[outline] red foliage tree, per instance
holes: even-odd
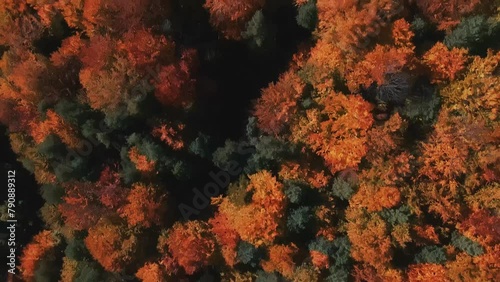
[[[319,269],[325,269],[329,268],[330,264],[329,261],[329,257],[328,255],[318,251],[312,250],[311,252],[310,250],[311,261],[313,265]]]
[[[87,68],[94,70],[100,70],[110,66],[110,64],[113,60],[114,52],[116,48],[116,43],[109,37],[99,36],[95,36],[90,38],[90,39],[85,45],[81,47],[81,52],[79,57],[82,63],[84,69]]]
[[[485,244],[491,245],[500,244],[500,216],[493,214],[487,210],[479,210],[473,213],[462,222],[459,225],[460,230],[463,230],[464,234],[473,238],[477,238]]]
[[[414,34],[412,30],[411,29],[411,25],[404,19],[398,19],[400,20],[396,20],[393,24],[392,31],[392,37],[395,45],[399,47],[402,47],[409,48],[412,52],[414,48],[412,41]]]
[[[115,220],[103,218],[94,226],[88,229],[88,235],[84,240],[85,245],[93,257],[102,265],[105,270],[112,272],[117,272],[122,271],[136,260],[136,256],[138,249],[138,238],[122,224]]]
[[[418,225],[413,227],[413,229],[416,234],[417,244],[430,244],[428,243],[438,244],[439,242],[439,238],[436,232],[434,226],[430,225],[421,226]],[[419,241],[423,241],[424,242],[419,242]]]
[[[428,281],[444,282],[448,280],[446,276],[446,270],[444,266],[437,264],[433,264],[427,263],[425,264],[420,264],[410,265],[408,271],[408,278],[410,282],[414,282],[421,281],[421,282]]]
[[[112,210],[116,210],[124,204],[125,202],[128,189],[125,188],[121,182],[119,173],[114,170],[110,167],[106,166],[102,172],[98,181],[96,185],[98,188],[99,199],[101,203],[107,208]]]
[[[68,62],[72,58],[78,57],[82,49],[85,45],[79,34],[77,34],[64,39],[61,44],[61,46],[56,52],[52,53],[50,59],[52,63],[56,66],[62,66]]]
[[[190,221],[186,223],[176,222],[168,232],[168,233],[160,237],[158,247],[163,254],[169,252],[174,260],[184,269],[187,274],[192,274],[194,273],[204,266],[208,265],[215,250],[216,241],[213,235],[210,231],[210,227],[206,222],[200,221]]]
[[[28,103],[36,105],[44,98],[41,92],[43,82],[39,79],[48,69],[47,59],[41,55],[32,53],[24,48],[21,48],[8,51],[1,58],[0,65],[2,72],[0,76],[0,88],[3,92],[0,92],[0,97],[7,99],[22,100]]]
[[[302,164],[291,162],[287,162],[282,164],[281,168],[278,174],[284,180],[292,180],[303,181],[309,183],[313,187],[319,189],[324,187],[331,181],[331,177],[326,170],[319,169],[317,170],[313,169],[310,164]]]
[[[496,73],[500,64],[500,52],[494,52],[490,50],[484,58],[477,56],[473,57],[472,61],[469,65],[464,78],[453,82],[442,90],[440,94],[445,97],[444,102],[447,108],[452,108],[463,116],[471,116],[476,122],[484,119],[487,123],[494,122],[498,117],[499,98],[497,100],[497,94],[500,90],[500,78]],[[476,102],[473,103],[467,103],[472,100]],[[469,90],[474,88],[474,92]],[[447,59],[443,58],[444,62]]]
[[[64,220],[67,225],[76,230],[84,230],[94,226],[101,217],[107,211],[101,205],[99,201],[99,187],[89,182],[77,182],[73,183],[69,183],[65,185],[65,196],[63,197],[63,201],[58,207]]]
[[[347,234],[352,245],[351,250],[351,255],[354,260],[366,263],[379,271],[387,268],[388,264],[392,258],[391,255],[391,239],[387,232],[386,222],[376,213],[368,213],[362,209],[352,206],[346,212],[346,217],[348,221],[347,228]]]
[[[240,238],[237,232],[232,227],[228,218],[224,214],[218,213],[208,221],[212,227],[211,231],[216,235],[217,242],[218,242],[222,249],[222,254],[226,262],[229,266],[233,266],[236,262],[237,251],[236,249]]]
[[[162,124],[162,125],[155,127],[152,132],[152,135],[159,138],[168,145],[174,150],[179,150],[184,148],[184,142],[181,136],[179,136],[185,127],[185,124],[173,124],[175,125],[167,124]]]
[[[430,137],[428,142],[421,144],[423,153],[421,158],[422,166],[420,170],[420,174],[442,184],[447,184],[452,182],[450,189],[456,194],[456,179],[467,172],[467,161],[469,154],[469,145],[473,145],[465,137],[466,127],[463,126],[468,119],[457,116],[451,114],[451,110],[447,109],[443,109],[440,113],[434,131]]]
[[[63,17],[68,26],[72,28],[84,29],[82,23],[83,19],[83,15],[84,1],[60,0],[59,0],[53,5],[58,9],[60,13]]]
[[[302,68],[302,75],[304,76],[304,80],[311,84],[314,88],[321,93],[327,93],[330,91],[334,90],[334,78],[330,75],[336,72],[345,73],[347,63],[352,61],[346,59],[339,47],[336,46],[330,43],[325,40],[319,39],[307,54],[308,56],[299,54],[300,57],[295,59],[302,59],[298,63]]]
[[[128,156],[131,161],[135,166],[138,171],[145,173],[151,173],[155,170],[156,162],[153,160],[148,160],[150,159],[146,156],[140,153],[138,148],[136,146],[132,146],[129,151]]]
[[[151,0],[142,0],[130,2],[115,0],[88,0],[84,1],[78,0],[58,0],[54,5],[64,18],[69,27],[85,31],[85,33],[92,36],[96,34],[103,33],[121,34],[127,31],[140,28],[145,21],[149,25],[152,20],[164,19],[171,11],[171,1]]]
[[[394,22],[392,26],[392,44],[387,44],[383,45],[377,44],[374,49],[364,55],[364,58],[360,58],[351,63],[347,66],[346,77],[348,86],[351,91],[357,93],[360,85],[367,89],[374,81],[379,86],[385,83],[392,74],[397,73],[406,68],[414,68],[414,46],[412,42],[414,34],[410,29],[410,24],[403,19],[399,19]]]
[[[367,89],[375,81],[379,86],[386,82],[387,75],[401,71],[404,67],[409,62],[411,53],[402,52],[397,48],[386,46],[377,45],[374,50],[368,53],[365,58],[355,65],[350,72],[347,73],[346,77],[348,81],[349,89],[354,92],[358,92],[360,84]]]
[[[35,272],[39,262],[44,256],[58,244],[58,240],[54,236],[53,232],[45,230],[34,236],[32,240],[28,245],[24,247],[23,252],[20,258],[20,268],[22,277],[26,281],[32,281]]]
[[[465,64],[467,60],[467,55],[468,51],[465,49],[454,48],[450,51],[442,42],[438,42],[428,51],[424,54],[423,59],[423,63],[427,65],[430,68],[433,82],[442,82],[447,81],[454,80],[459,72],[465,68]]]
[[[144,282],[167,282],[167,275],[165,271],[163,266],[157,263],[146,263],[144,266],[139,269],[136,273],[136,277],[140,279]]]
[[[261,264],[263,269],[267,272],[271,272],[276,271],[281,274],[286,278],[291,279],[293,276],[295,268],[295,264],[293,260],[293,257],[298,250],[297,246],[293,245],[273,245],[269,247],[269,260],[264,261],[263,260]]]
[[[367,144],[367,130],[372,126],[373,118],[371,114],[372,106],[360,96],[356,95],[346,95],[333,92],[321,99],[320,104],[325,108],[321,112],[315,109],[310,110],[306,113],[308,117],[304,117],[292,128],[292,137],[295,142],[304,142],[320,156],[324,159],[326,164],[332,173],[355,167],[360,163],[362,158],[366,155],[368,149]]]
[[[33,104],[26,101],[20,101],[16,102],[10,99],[6,99],[4,100],[0,100],[0,122],[8,127],[11,132],[30,132],[32,124],[34,120],[37,120],[37,109]]]
[[[63,198],[63,203],[59,204],[58,208],[66,224],[76,230],[85,230],[96,224],[103,214],[113,214],[125,204],[126,197],[128,189],[122,185],[118,173],[114,171],[109,167],[106,167],[101,173],[99,180],[95,183],[87,182],[79,182],[67,183],[64,185],[65,189],[65,195]]]
[[[111,71],[96,72],[90,69],[83,69],[80,73],[80,81],[83,86],[90,105],[93,109],[107,111],[112,111],[117,110],[118,106],[124,101],[126,92],[125,86],[126,78],[124,74],[116,71],[109,72]]]
[[[159,189],[157,186],[147,185],[140,183],[133,184],[133,186],[128,195],[126,204],[120,209],[120,215],[126,219],[130,227],[139,226],[147,228],[151,227],[153,225],[161,225],[165,213],[167,208],[166,203],[166,194]]]
[[[191,77],[196,68],[196,50],[185,50],[179,62],[167,65],[161,67],[159,72],[156,78],[151,80],[155,88],[155,96],[158,100],[161,103],[165,106],[179,106],[188,107],[194,94],[195,80]]]
[[[371,185],[366,183],[362,183],[359,188],[357,193],[351,198],[350,203],[351,207],[362,208],[366,208],[370,212],[381,211],[385,208],[391,208],[397,205],[400,201],[401,197],[399,189],[395,187],[391,187],[385,186],[379,187]]]
[[[134,67],[141,69],[143,69],[149,66],[151,67],[156,63],[164,62],[168,63],[172,62],[175,53],[175,44],[167,39],[163,36],[157,36],[152,34],[151,30],[143,29],[134,30],[133,29],[125,33],[122,40],[119,44],[118,49],[126,52],[129,59]]]
[[[53,0],[35,1],[27,0],[28,4],[36,11],[41,22],[45,27],[50,27],[51,24],[53,20],[57,13],[57,11],[54,4],[58,0]]]
[[[355,282],[373,281],[380,282],[399,282],[404,281],[401,272],[397,270],[389,268],[387,269],[377,269],[369,265],[365,264],[359,264],[355,265],[352,274]]]
[[[277,83],[272,83],[266,88],[262,90],[262,95],[258,100],[255,109],[255,115],[258,120],[258,128],[269,134],[273,134],[277,135],[289,123],[291,118],[296,114],[297,108],[297,102],[302,93],[304,85],[296,73],[292,72],[287,72],[282,75]]]
[[[80,140],[77,136],[77,131],[72,125],[67,122],[51,109],[46,112],[46,119],[40,122],[32,122],[31,127],[31,135],[36,143],[40,143],[44,141],[46,137],[50,134],[55,134],[61,138],[62,142],[70,148],[75,149],[81,145]]]
[[[480,256],[471,256],[466,253],[459,253],[453,261],[448,261],[445,266],[447,271],[448,281],[496,281],[500,274],[498,259],[500,249],[497,244],[496,248]]]
[[[378,35],[381,29],[388,25],[389,20],[403,10],[402,4],[396,1],[382,0],[360,1],[356,0],[340,1],[318,0],[317,3],[319,21],[318,26],[322,39],[338,47],[344,52],[350,52],[357,51],[361,48],[366,48],[370,42],[370,38]],[[384,15],[383,19],[380,15]]]
[[[487,6],[485,2],[489,2],[491,1],[471,0],[473,1],[461,0],[448,0],[440,1],[424,0],[415,1],[418,7],[423,11],[425,16],[430,20],[436,24],[440,30],[449,30],[459,23],[461,19],[465,16],[469,14],[479,7],[482,3],[481,2]]]
[[[210,20],[213,26],[214,26],[228,39],[241,39],[241,32],[245,29],[245,24],[254,14],[258,10],[264,7],[266,0],[238,0],[234,1],[230,0],[206,0],[204,7],[210,12]]]
[[[15,1],[18,3],[13,3],[9,0],[7,1],[11,3],[0,3],[0,15],[2,19],[0,23],[0,41],[3,45],[7,45],[13,48],[23,48],[21,49],[29,48],[31,44],[43,36],[43,34],[45,27],[44,25],[37,16],[27,9],[28,5],[25,1]]]
[[[283,217],[287,202],[283,189],[283,185],[268,171],[261,171],[257,173],[249,176],[250,182],[246,188],[247,192],[253,192],[251,203],[242,206],[236,205],[230,201],[227,197],[222,199],[219,204],[219,212],[228,218],[229,222],[232,227],[239,235],[241,239],[258,246],[263,245],[271,245],[275,239],[280,233],[280,228],[283,224]]]
[[[140,23],[148,8],[151,0],[141,0],[129,2],[128,1],[112,0],[85,0],[83,8],[83,24],[90,35],[98,32],[101,30],[106,30],[110,32],[121,32],[139,27]]]

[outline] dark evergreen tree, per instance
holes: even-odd
[[[318,21],[318,12],[316,4],[316,0],[310,0],[305,4],[299,6],[298,11],[296,18],[298,25],[306,29],[311,30],[311,31],[315,29]]]

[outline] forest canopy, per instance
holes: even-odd
[[[427,0],[276,0],[182,0],[5,0],[0,3],[0,121],[18,161],[34,178],[38,187],[24,187],[30,195],[41,194],[44,204],[36,214],[44,224],[18,254],[18,266],[9,281],[308,281],[497,281],[500,276],[500,42],[500,0]]]

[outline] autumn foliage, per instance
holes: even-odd
[[[121,209],[120,214],[127,219],[129,226],[142,226],[147,228],[154,224],[155,225],[161,225],[163,217],[166,211],[167,206],[166,203],[166,195],[162,193],[159,188],[152,186],[147,186],[143,184],[137,183],[132,188],[126,198],[126,204]]]
[[[122,271],[134,261],[138,248],[138,238],[122,224],[118,222],[112,222],[115,220],[102,219],[94,226],[88,229],[88,234],[84,241],[86,246],[93,258],[97,260],[107,271],[115,272]]]
[[[232,39],[239,39],[247,21],[250,20],[256,11],[264,7],[266,0],[239,0],[235,1],[227,0],[209,0],[203,5],[210,12],[210,22],[226,37]]]
[[[479,0],[472,1],[454,0],[450,0],[438,2],[424,0],[422,1],[417,1],[417,5],[430,20],[438,25],[438,29],[447,30],[458,24],[460,21],[461,17],[467,15],[471,13],[476,9],[477,9],[483,4],[487,5],[486,1],[477,1]]]
[[[96,224],[105,210],[99,203],[99,196],[96,185],[90,183],[75,183],[65,186],[65,195],[63,198],[64,202],[59,205],[59,210],[67,225],[76,230],[84,230]]]
[[[41,143],[49,134],[53,133],[57,134],[66,145],[71,148],[77,148],[79,145],[79,140],[76,135],[75,129],[73,128],[54,112],[52,111],[46,111],[47,119],[38,124],[32,124],[32,131],[31,135],[36,143]]]
[[[248,205],[242,206],[238,206],[226,199],[221,202],[219,208],[219,212],[227,217],[230,225],[238,234],[242,239],[258,246],[263,244],[267,245],[272,243],[276,237],[280,234],[280,227],[283,223],[283,211],[286,204],[286,199],[282,190],[284,186],[276,180],[268,171],[264,171],[249,176],[249,183],[245,190],[252,193],[252,200]]]
[[[271,134],[278,134],[284,127],[290,123],[290,119],[296,114],[297,108],[297,101],[301,95],[304,87],[303,83],[297,75],[293,73],[285,73],[277,83],[269,85],[268,87],[263,90],[261,98],[257,102],[255,109],[255,115],[258,119],[259,130]]]
[[[33,280],[37,266],[42,259],[58,244],[58,240],[52,232],[48,230],[45,230],[34,236],[32,241],[29,245],[24,248],[22,255],[20,259],[20,268],[22,276],[26,281],[33,281]]]
[[[137,271],[136,276],[144,282],[163,282],[167,281],[166,278],[166,274],[164,270],[163,271],[163,266],[157,263],[147,263]]]
[[[228,265],[232,266],[237,263],[237,246],[240,241],[240,237],[238,233],[233,228],[230,224],[228,217],[223,214],[219,213],[209,220],[209,223],[212,227],[212,231],[215,235],[217,241],[221,248],[221,252],[223,257]]]
[[[164,254],[170,254],[175,262],[182,267],[187,274],[192,274],[202,267],[209,264],[215,249],[215,239],[211,233],[207,223],[199,221],[190,221],[184,224],[177,223],[168,231],[169,232],[161,237],[160,236],[158,248]]]
[[[454,48],[450,52],[445,45],[441,43],[437,43],[423,57],[424,63],[428,65],[431,70],[432,76],[434,82],[440,82],[446,80],[454,80],[456,76],[460,71],[464,69],[464,65],[466,61],[467,50]]]
[[[269,247],[269,261],[264,261],[262,264],[263,269],[267,271],[267,272],[271,272],[276,271],[280,273],[285,277],[292,278],[294,271],[295,265],[293,261],[293,256],[297,249],[295,246],[275,245]]]
[[[447,281],[445,268],[443,266],[435,264],[423,264],[419,265],[411,265],[409,269],[408,275],[409,281],[430,281],[428,280],[437,281]]]
[[[372,106],[357,95],[347,96],[343,94],[332,92],[327,97],[322,97],[319,103],[325,107],[322,111],[311,109],[306,112],[307,117],[301,118],[294,126],[292,130],[294,133],[292,137],[298,142],[303,142],[306,144],[320,156],[324,158],[327,165],[332,173],[340,171],[350,167],[354,167],[358,165],[362,158],[367,152],[366,142],[367,142],[366,130],[370,127],[373,122],[373,118],[370,113]]]
[[[38,214],[43,223],[27,226],[24,208],[35,199],[19,177],[15,189],[25,189],[16,204],[18,231],[27,232],[44,227],[27,242],[16,242],[20,272],[8,279],[27,281],[268,281],[318,282],[323,281],[497,281],[500,276],[500,148],[499,99],[500,87],[500,1],[428,0],[299,0],[281,1],[247,0],[168,1],[158,0],[6,0],[0,2],[0,124],[19,163],[6,161],[12,167],[23,166],[37,183],[44,202]]]
[[[153,172],[156,164],[154,160],[149,160],[148,157],[140,153],[138,148],[134,146],[129,151],[128,157],[129,157],[131,161],[136,167],[138,171],[146,173],[150,173]]]

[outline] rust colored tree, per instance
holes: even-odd
[[[261,262],[261,264],[264,270],[268,272],[272,272],[275,271],[281,274],[286,278],[291,279],[293,276],[295,268],[296,267],[293,258],[294,254],[299,250],[295,245],[273,245],[269,247],[269,260]]]
[[[63,201],[58,207],[64,220],[67,225],[76,230],[85,230],[95,225],[100,218],[105,213],[106,209],[101,204],[99,200],[99,188],[91,182],[75,182],[73,183],[69,183],[65,185],[65,196],[63,197]]]
[[[195,81],[193,75],[196,69],[197,60],[196,57],[196,51],[192,49],[188,49],[183,52],[181,59],[177,62],[167,65],[161,67],[155,78],[151,80],[151,81],[155,88],[154,95],[161,104],[165,106],[188,107],[190,104],[194,94]]]
[[[266,88],[262,89],[262,95],[258,100],[255,109],[255,115],[258,120],[258,125],[259,129],[266,133],[276,135],[281,132],[286,125],[289,124],[291,118],[296,114],[297,108],[297,101],[301,95],[304,87],[304,85],[298,75],[292,72],[285,72],[276,83],[272,83]]]
[[[221,248],[222,255],[225,260],[227,265],[232,266],[237,263],[237,250],[238,242],[240,242],[240,238],[237,232],[232,227],[228,218],[223,214],[217,213],[213,218],[209,219],[209,224],[212,226],[211,231],[214,233],[218,243]]]
[[[52,133],[60,137],[63,143],[67,145],[70,148],[74,149],[79,148],[80,144],[81,144],[77,134],[77,130],[72,125],[67,122],[56,113],[52,110],[48,110],[46,114],[47,118],[39,123],[35,122],[31,122],[31,135],[36,143],[39,144],[44,141],[47,136]]]
[[[377,36],[385,26],[389,25],[389,21],[403,11],[402,3],[398,1],[379,0],[365,1],[352,0],[336,2],[325,0],[318,0],[317,3],[319,23],[318,28],[322,38],[331,44],[338,46],[344,53],[353,53],[356,51],[360,51],[369,46],[372,37]]]
[[[52,232],[48,230],[44,230],[33,237],[32,241],[24,248],[22,254],[20,258],[20,268],[22,277],[26,281],[33,281],[34,275],[40,260],[58,244],[58,241],[55,236]]]
[[[101,264],[105,270],[112,272],[118,272],[122,271],[132,264],[137,259],[138,243],[138,238],[123,224],[116,220],[107,218],[102,218],[95,226],[88,228],[88,234],[84,241],[86,246],[93,258]]]
[[[324,106],[324,110],[320,112],[314,109],[307,112],[307,117],[301,118],[292,130],[292,137],[295,142],[304,142],[320,156],[324,159],[331,172],[335,173],[344,169],[356,167],[367,152],[367,130],[372,126],[373,120],[371,113],[372,106],[358,95],[351,95],[347,96],[343,94],[332,92],[327,96],[320,100],[320,105]]]
[[[443,265],[426,263],[424,264],[419,264],[409,265],[408,276],[409,281],[413,282],[422,281],[448,281],[446,274],[446,270]]]
[[[215,251],[216,241],[213,235],[210,231],[210,227],[206,222],[200,221],[190,221],[186,223],[177,222],[170,228],[166,234],[160,236],[158,246],[159,249],[162,254],[170,254],[173,260],[175,260],[178,265],[182,267],[187,274],[192,274],[209,264]]]
[[[455,0],[447,0],[438,2],[430,0],[420,0],[416,2],[418,7],[423,11],[425,16],[430,20],[436,24],[440,30],[449,30],[458,24],[462,18],[477,9],[483,4],[483,5],[487,6],[489,1],[471,0],[473,1]]]
[[[122,40],[118,45],[119,50],[126,52],[128,58],[132,63],[133,66],[143,71],[147,71],[146,67],[154,68],[155,64],[166,63],[170,63],[173,61],[175,54],[175,44],[163,36],[154,35],[151,30],[143,29],[145,28],[136,30],[132,29],[125,33]]]
[[[158,138],[165,143],[174,150],[179,150],[183,149],[185,145],[183,140],[181,134],[185,127],[185,124],[172,124],[162,124],[154,128],[152,132],[152,135]]]
[[[351,252],[352,258],[360,262],[366,263],[375,268],[377,272],[386,270],[391,259],[391,240],[387,233],[386,222],[378,215],[374,213],[369,213],[355,207],[350,207],[346,212],[346,217],[348,221],[347,228],[347,234],[352,245]]]
[[[454,80],[459,73],[465,68],[465,64],[467,60],[467,50],[465,49],[454,48],[450,51],[442,42],[438,42],[428,51],[424,54],[423,59],[423,63],[427,65],[430,68],[433,82],[438,82],[450,81]]]
[[[102,171],[99,179],[96,184],[98,192],[99,199],[102,205],[111,210],[116,210],[120,207],[124,205],[128,189],[122,184],[119,173],[115,170],[117,169],[109,166],[106,166]]]
[[[246,188],[247,192],[252,192],[252,202],[243,206],[236,205],[227,198],[222,199],[219,205],[219,212],[227,217],[231,226],[239,235],[241,239],[258,246],[263,245],[270,245],[280,233],[281,226],[283,226],[283,213],[287,203],[282,184],[276,180],[269,171],[262,171],[249,176],[250,182]]]
[[[148,228],[154,225],[161,225],[167,208],[167,195],[157,187],[152,185],[148,185],[141,183],[134,184],[127,197],[125,205],[120,210],[120,215],[126,219],[130,227],[140,226]]]
[[[204,7],[209,11],[211,24],[215,27],[228,39],[241,39],[241,32],[245,29],[245,24],[254,14],[258,10],[264,7],[266,0],[238,0],[234,1],[228,0],[209,0],[205,2]]]
[[[152,173],[154,170],[156,166],[156,162],[153,160],[149,160],[148,157],[140,153],[138,147],[136,146],[132,146],[129,151],[128,156],[131,161],[135,166],[138,171],[145,173]]]
[[[167,275],[163,267],[164,266],[157,263],[146,263],[144,266],[139,269],[136,273],[136,277],[140,279],[144,282],[167,282]]]

